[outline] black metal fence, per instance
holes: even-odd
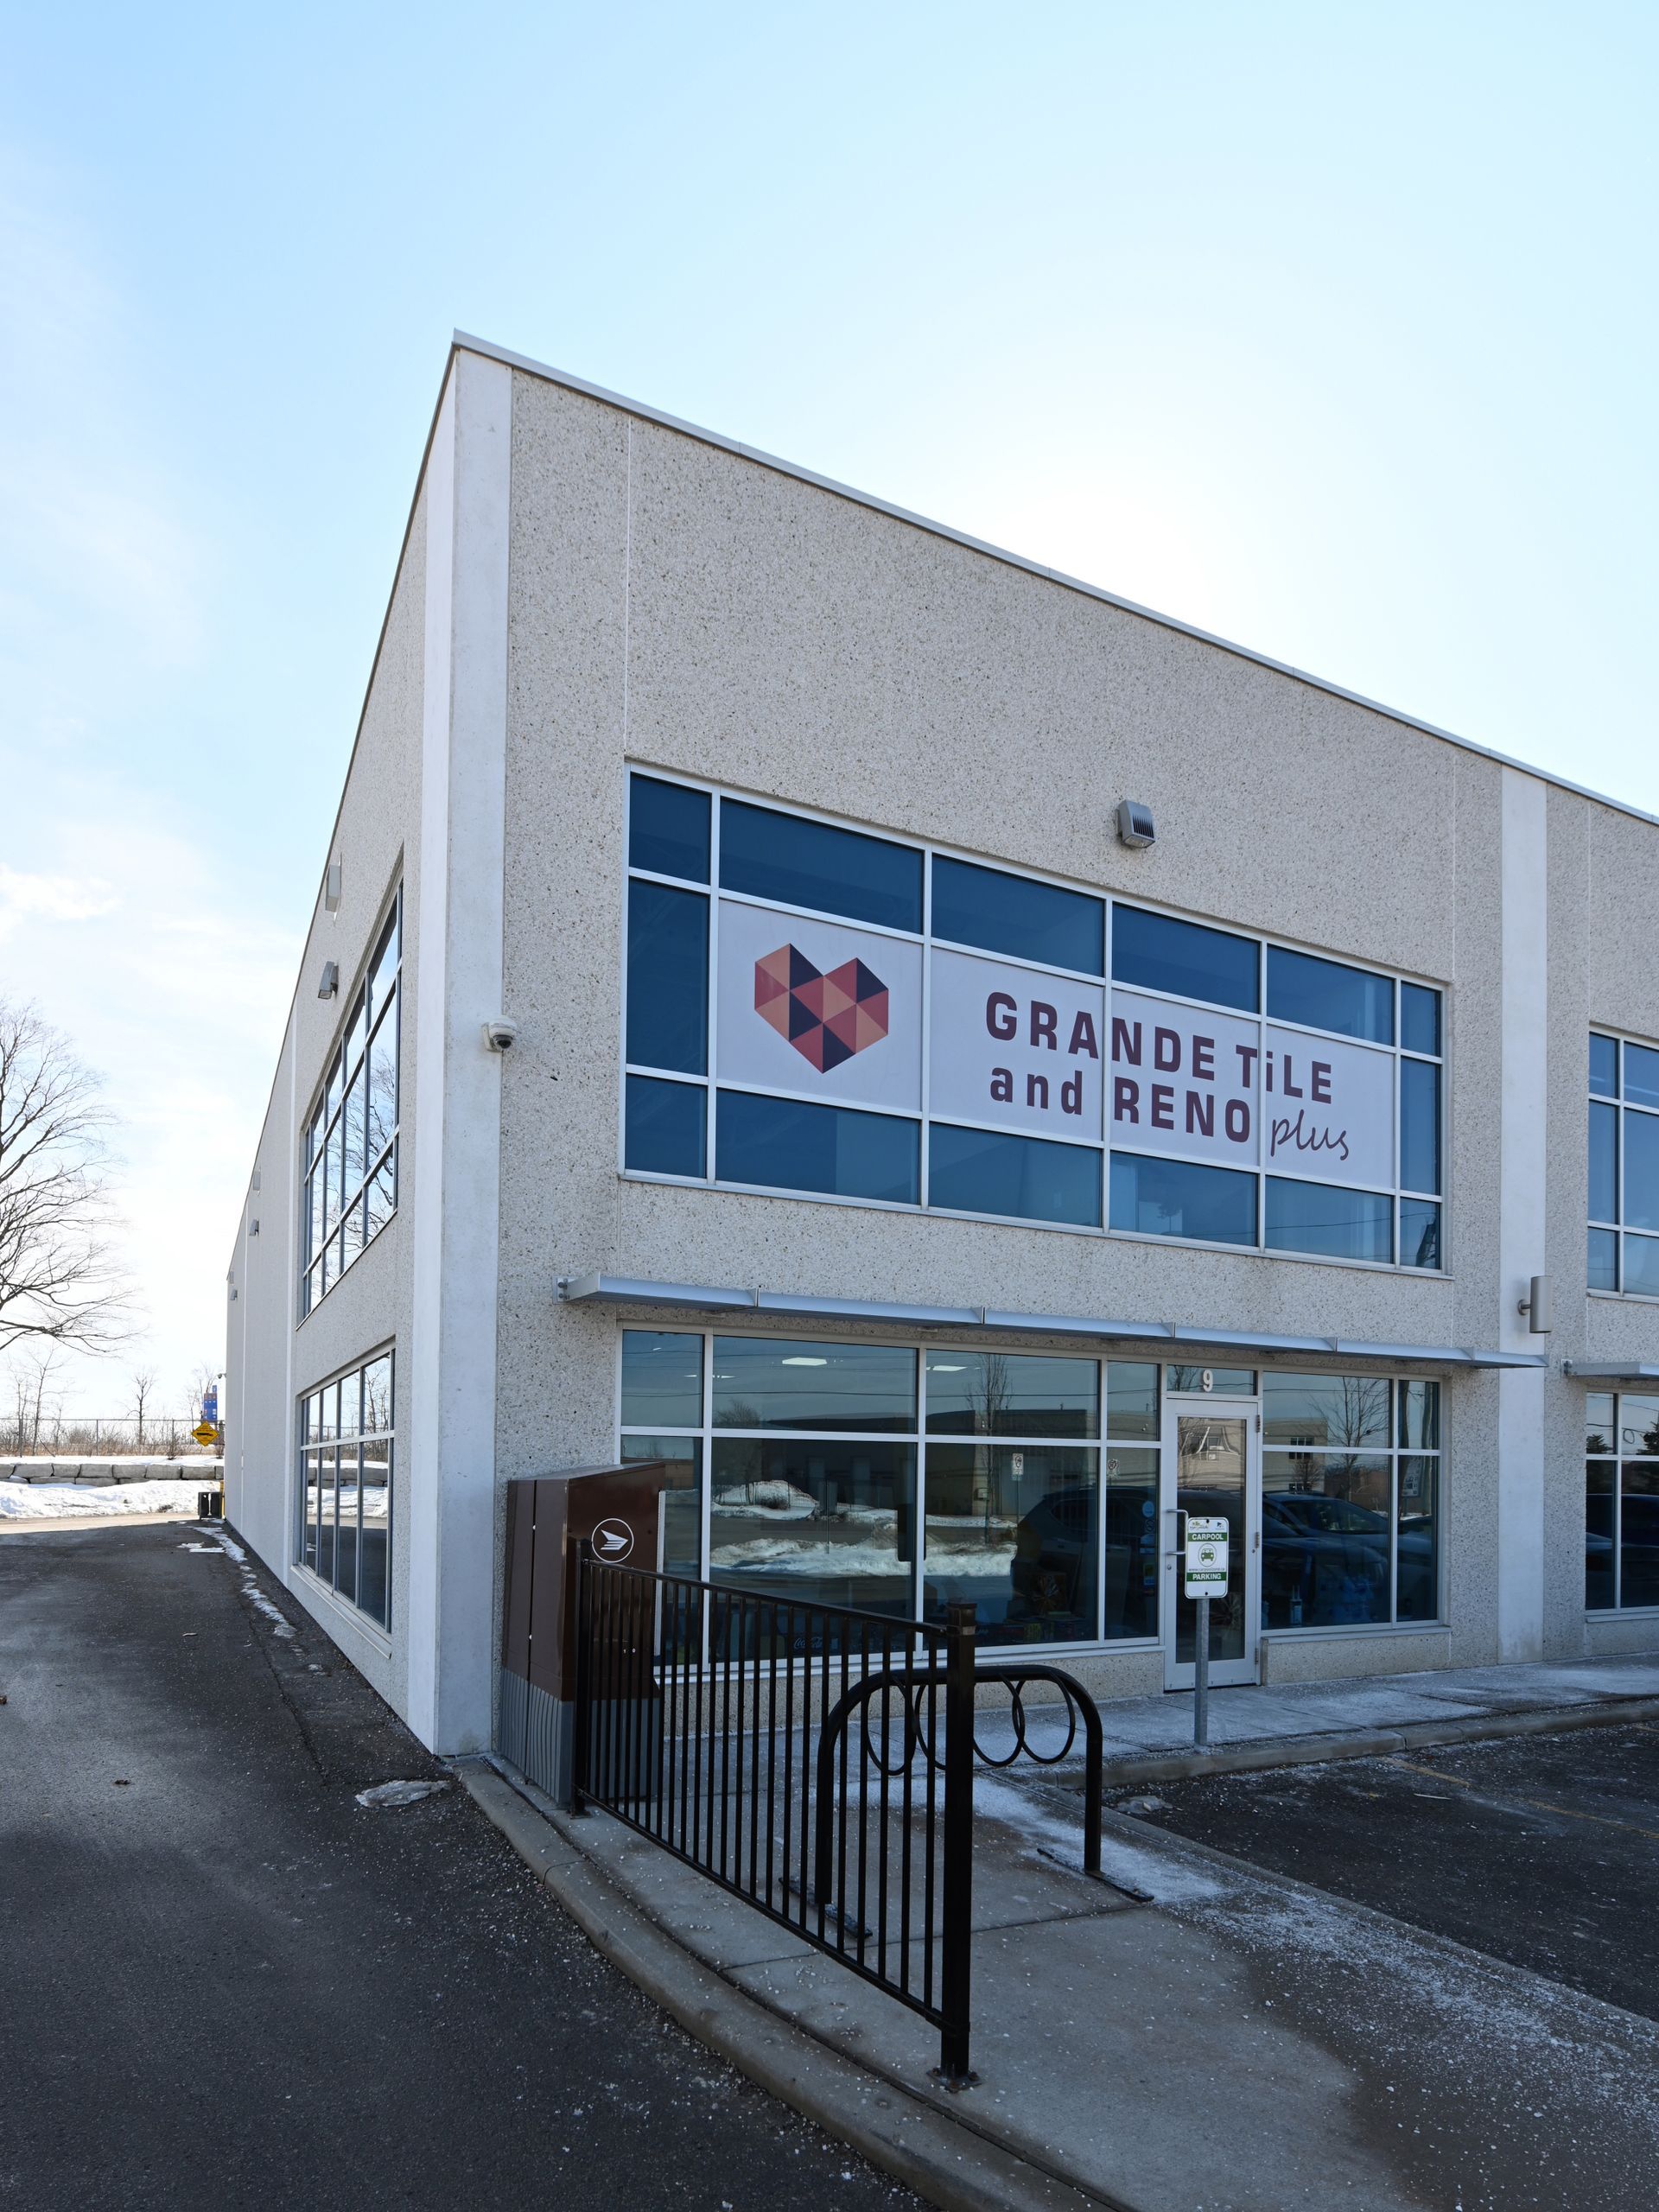
[[[598,1805],[930,2021],[941,2033],[940,2080],[955,2088],[969,2082],[975,1669],[973,1608],[955,1606],[944,1628],[597,1561],[583,1545],[576,1587],[575,1803]]]

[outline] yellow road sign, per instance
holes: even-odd
[[[203,1421],[192,1430],[194,1440],[200,1445],[206,1446],[216,1443],[218,1440],[218,1432],[215,1427]]]

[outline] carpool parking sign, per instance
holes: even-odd
[[[1224,1597],[1227,1593],[1230,1524],[1225,1516],[1201,1517],[1188,1515],[1185,1524],[1185,1594],[1189,1599]]]

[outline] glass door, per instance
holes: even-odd
[[[1215,1686],[1253,1684],[1258,1680],[1261,1489],[1259,1413],[1250,1402],[1212,1400],[1198,1402],[1171,1397],[1166,1400],[1163,1462],[1164,1599],[1162,1616],[1166,1690],[1193,1687],[1198,1603],[1184,1596],[1184,1515],[1225,1518],[1230,1529],[1227,1596],[1211,1600],[1210,1681]]]

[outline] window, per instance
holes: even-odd
[[[401,920],[401,891],[395,900],[327,1067],[302,1140],[302,1315],[309,1312],[389,1221],[397,1204]]]
[[[1586,1398],[1586,1454],[1585,1605],[1589,1612],[1659,1607],[1659,1396],[1589,1393]]]
[[[950,1602],[972,1602],[988,1648],[1155,1640],[1159,1633],[1162,1393],[1201,1391],[1202,1372],[1192,1367],[973,1349],[626,1329],[621,1337],[620,1457],[667,1460],[676,1471],[663,1515],[664,1568],[805,1605],[842,1605],[903,1618],[941,1620]],[[1261,1379],[1264,1417],[1262,1626],[1279,1630],[1434,1620],[1439,1617],[1440,1401],[1437,1383],[1372,1376],[1265,1375]],[[1212,1389],[1254,1396],[1254,1371],[1213,1370]]]
[[[638,772],[631,783],[622,1166],[630,1173],[1353,1262],[1437,1270],[1443,1265],[1444,1004],[1430,986],[927,849]]]
[[[1590,1036],[1587,1279],[1589,1289],[1659,1299],[1659,1050],[1594,1032]]]
[[[296,1555],[301,1563],[383,1628],[390,1626],[390,1571],[393,1437],[393,1357],[388,1351],[302,1397],[299,1402],[300,1526]]]
[[[1262,1618],[1264,1629],[1281,1630],[1433,1621],[1439,1618],[1440,1401],[1438,1382],[1354,1375],[1301,1375],[1262,1373]]]

